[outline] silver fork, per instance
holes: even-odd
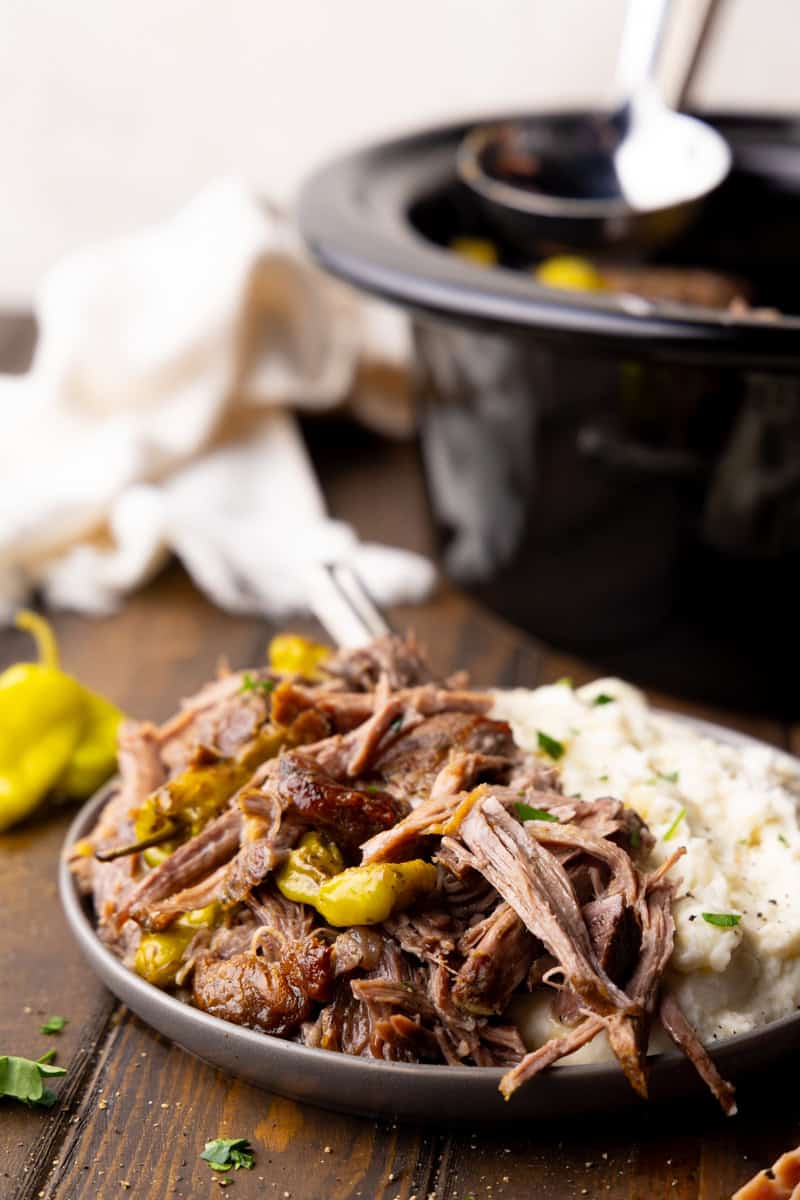
[[[378,637],[392,632],[391,626],[370,595],[357,573],[349,566],[340,562],[314,564],[308,571],[308,603],[311,610],[336,645],[343,649],[357,648]]]

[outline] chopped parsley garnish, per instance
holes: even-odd
[[[64,1028],[67,1023],[67,1019],[61,1016],[51,1016],[41,1027],[41,1033],[47,1035],[60,1033]]]
[[[259,680],[253,677],[249,672],[245,672],[240,690],[240,693],[245,693],[253,691],[260,691],[267,695],[273,691],[276,685],[274,680],[271,679]]]
[[[537,733],[537,740],[538,748],[555,760],[561,759],[565,752],[565,748],[562,743],[543,732],[539,730]]]
[[[604,774],[600,776],[599,775],[598,780],[600,782],[608,782],[609,778],[609,774]]]
[[[663,836],[663,841],[670,841],[675,835],[679,826],[686,814],[686,808],[681,808],[681,809]]]
[[[226,1172],[232,1169],[237,1170],[241,1168],[252,1169],[255,1161],[251,1146],[248,1140],[243,1138],[233,1139],[216,1138],[207,1142],[203,1151],[200,1155],[201,1159],[208,1162],[213,1170]]]
[[[66,1071],[63,1067],[53,1066],[50,1061],[55,1053],[52,1049],[36,1061],[16,1056],[0,1056],[0,1097],[14,1099],[27,1104],[43,1107],[51,1107],[58,1097],[43,1084],[43,1078],[66,1075]]]
[[[679,779],[679,771],[676,770],[671,772],[658,772],[659,778],[667,782],[673,783],[677,783]]]
[[[559,818],[546,810],[533,807],[525,803],[519,802],[515,804],[517,815],[521,821],[535,820],[553,822],[558,822]]]
[[[740,914],[726,913],[714,913],[704,912],[700,914],[705,922],[714,926],[722,928],[729,928],[737,926],[740,922],[742,918]]]
[[[592,700],[592,706],[596,707],[615,702],[615,697],[609,695],[604,693],[600,693]]]
[[[389,726],[387,732],[391,734],[399,732],[403,725],[405,715],[401,714],[392,721]]]
[[[778,839],[784,846],[788,847],[789,843],[787,839],[783,833],[778,834]]]
[[[574,684],[572,678],[567,676],[563,676],[557,680],[555,686],[564,686],[569,688],[573,688]]]

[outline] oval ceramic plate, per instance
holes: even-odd
[[[290,1098],[350,1113],[441,1120],[481,1120],[553,1117],[617,1109],[639,1102],[615,1063],[551,1068],[505,1102],[498,1091],[501,1069],[394,1063],[365,1059],[303,1046],[231,1024],[197,1010],[151,985],[123,965],[96,936],[89,903],[80,896],[63,857],[58,880],[66,918],[89,964],[109,989],[150,1026],[194,1055],[238,1078]],[[761,1028],[714,1044],[713,1057],[724,1077],[734,1077],[800,1046],[800,1011]],[[676,1051],[651,1057],[650,1092],[654,1101],[701,1093],[704,1089],[690,1064]],[[89,833],[113,786],[108,785],[84,805],[70,828],[65,849]],[[660,713],[689,723],[701,734],[736,745],[761,744],[751,738],[702,721]]]

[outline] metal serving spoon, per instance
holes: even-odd
[[[468,133],[459,150],[458,169],[462,180],[479,196],[490,222],[518,248],[537,255],[555,250],[631,246],[648,249],[671,238],[686,226],[705,197],[722,182],[730,170],[731,154],[726,141],[710,125],[667,108],[658,93],[654,75],[672,0],[629,0],[617,70],[618,89],[626,99],[612,114],[576,112],[544,114],[499,125],[479,127]]]

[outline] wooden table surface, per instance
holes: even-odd
[[[572,1198],[720,1200],[800,1138],[800,1053],[740,1087],[740,1116],[725,1120],[710,1099],[664,1108],[637,1107],[622,1116],[603,1116],[600,1095],[597,1119],[532,1125],[513,1123],[513,1102],[502,1128],[381,1122],[333,1114],[267,1094],[212,1069],[162,1039],[116,1002],[83,963],[59,909],[55,881],[58,856],[71,814],[63,812],[33,821],[0,839],[0,971],[0,1052],[36,1057],[52,1045],[69,1074],[56,1082],[60,1102],[48,1112],[0,1104],[0,1200],[109,1198],[127,1194],[141,1200],[213,1198],[228,1184],[233,1198],[274,1197],[298,1200],[507,1200]],[[214,609],[195,591],[179,567],[171,567],[112,617],[93,620],[62,614],[55,621],[66,666],[136,717],[166,718],[178,701],[209,677],[222,653],[236,666],[261,661],[272,627],[264,621],[233,618]],[[311,431],[310,443],[333,514],[351,521],[362,535],[435,553],[416,452],[327,424]],[[467,666],[477,684],[533,685],[569,674],[578,682],[592,677],[591,665],[567,660],[517,632],[446,585],[425,605],[392,613],[399,626],[413,622],[440,667]],[[220,1180],[198,1156],[207,1138],[247,1136],[256,1150],[256,1168]],[[764,719],[709,710],[659,696],[658,703],[735,726],[776,744],[800,749],[800,732]],[[31,350],[30,322],[0,320],[0,368],[22,369]],[[0,634],[0,667],[27,655],[31,648],[19,633]],[[42,1037],[39,1024],[54,1012],[70,1021],[59,1037]],[[297,620],[292,627],[313,632],[313,624]]]

